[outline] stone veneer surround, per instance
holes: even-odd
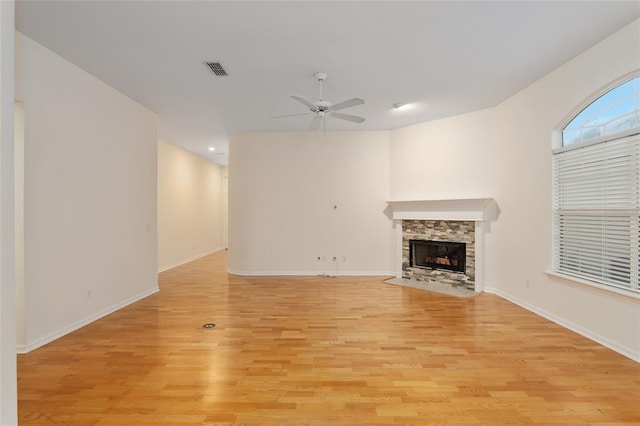
[[[402,220],[402,277],[419,281],[433,281],[454,286],[464,286],[471,289],[475,289],[475,221],[443,220]],[[412,239],[454,242],[466,242],[466,263],[465,273],[436,269],[419,268],[410,266],[409,251],[409,242]]]

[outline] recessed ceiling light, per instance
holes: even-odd
[[[209,147],[208,150],[211,151],[215,151],[215,148],[213,147]]]

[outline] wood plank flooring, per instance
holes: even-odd
[[[561,425],[593,424],[622,425],[640,424],[640,364],[491,294],[465,299],[381,283],[383,278],[361,277],[335,278],[309,277],[240,277],[226,274],[226,252],[220,252],[160,274],[160,292],[28,354],[18,356],[19,420],[21,425],[171,425],[384,425],[447,424],[490,425],[514,424]],[[203,323],[216,323],[215,328],[205,329]]]

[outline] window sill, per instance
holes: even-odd
[[[626,297],[640,302],[640,294],[630,291],[613,287],[606,286],[582,279],[548,270],[544,272],[548,277],[562,281],[571,284],[577,284],[601,291],[609,294],[613,294]]]

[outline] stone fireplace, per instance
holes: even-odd
[[[498,208],[493,198],[476,199],[422,200],[392,201],[388,202],[393,211],[394,224],[396,231],[396,251],[397,278],[436,283],[454,287],[461,286],[472,289],[477,292],[483,291],[485,283],[486,259],[485,235],[489,229],[489,222],[497,220]],[[459,257],[464,251],[464,261]]]

